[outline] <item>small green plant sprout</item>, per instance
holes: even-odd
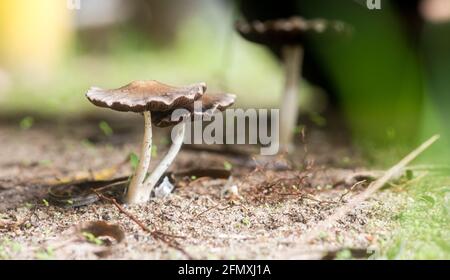
[[[224,165],[224,169],[228,171],[232,170],[233,167],[231,163],[227,161],[226,161],[222,164]]]
[[[152,156],[153,157],[157,157],[158,153],[158,150],[156,145],[153,145],[152,148],[151,152]]]
[[[336,258],[338,260],[347,260],[352,259],[352,252],[348,249],[344,249],[342,250],[338,252],[337,251]]]
[[[109,124],[105,121],[101,121],[99,124],[99,127],[101,131],[102,131],[105,136],[111,136],[113,134],[113,130]]]
[[[326,118],[321,115],[317,113],[311,113],[309,117],[312,122],[319,127],[325,127],[327,125],[327,121]]]
[[[424,194],[424,195],[419,196],[419,200],[424,202],[428,204],[432,207],[434,206],[436,202],[435,198],[430,195],[428,195]]]
[[[297,135],[301,134],[304,129],[305,129],[305,125],[297,125],[294,129],[294,134]]]
[[[241,223],[246,226],[249,227],[250,227],[251,223],[250,224],[250,219],[248,217],[244,217],[243,219],[242,217]]]
[[[27,202],[23,205],[27,208],[30,209],[34,207],[34,204]]]
[[[27,130],[31,128],[35,122],[33,117],[29,116],[26,117],[25,117],[20,121],[19,125],[22,130]]]
[[[95,145],[88,139],[83,139],[81,142],[81,144],[85,147],[90,149],[94,147]]]
[[[85,231],[86,232],[82,232],[82,234],[88,242],[97,245],[103,245],[103,240],[100,239],[93,234]]]
[[[46,199],[42,199],[43,204],[47,207],[49,207],[49,203]]]
[[[50,246],[49,246],[42,250],[40,250],[35,254],[35,258],[39,260],[48,260],[53,258],[54,256],[54,249]]]
[[[318,236],[319,238],[323,240],[327,239],[329,235],[327,234],[329,233],[322,231],[324,232],[320,232]]]
[[[39,161],[39,165],[44,166],[48,166],[52,164],[53,163],[52,160],[46,159],[41,160]]]
[[[139,157],[134,153],[130,153],[130,164],[133,170],[136,170],[137,166],[138,168],[139,162]]]

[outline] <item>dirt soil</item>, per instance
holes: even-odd
[[[60,207],[49,202],[47,191],[52,181],[84,178],[96,171],[118,166],[112,177],[132,174],[130,164],[121,164],[131,151],[138,152],[142,131],[140,125],[129,127],[129,121],[111,122],[114,133],[110,136],[102,136],[96,121],[72,123],[39,123],[24,131],[15,123],[0,123],[0,259],[182,259],[186,258],[205,259],[273,259],[296,258],[316,259],[336,257],[336,252],[345,249],[353,249],[354,257],[367,258],[395,228],[394,215],[402,207],[404,196],[393,192],[383,191],[350,213],[329,231],[309,243],[299,242],[302,235],[367,186],[364,182],[351,190],[356,180],[354,176],[364,169],[364,162],[338,132],[315,128],[307,132],[306,147],[299,141],[296,152],[289,157],[250,157],[233,153],[216,153],[185,147],[171,168],[172,172],[197,168],[232,168],[232,180],[205,178],[189,178],[166,198],[154,199],[144,205],[122,206],[150,229],[179,237],[173,238],[185,252],[156,239],[106,200],[82,207]],[[119,226],[124,238],[118,241],[108,237],[96,237],[86,233],[85,226],[94,221],[102,221]],[[153,166],[167,148],[164,130],[156,136],[157,158],[152,161]],[[239,193],[226,192],[230,187]]]

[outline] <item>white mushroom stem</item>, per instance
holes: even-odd
[[[146,192],[143,183],[145,179],[150,163],[151,158],[152,138],[152,130],[151,111],[144,111],[144,117],[145,127],[143,140],[140,154],[139,163],[137,167],[129,185],[126,198],[126,202],[131,204],[144,202],[148,200],[148,197],[145,196]]]
[[[147,199],[149,199],[151,192],[159,180],[163,175],[170,165],[171,165],[179,151],[183,143],[185,132],[186,125],[186,121],[181,122],[183,123],[178,124],[173,128],[172,135],[172,144],[170,148],[167,153],[157,166],[145,181],[144,184],[145,194],[144,194]]]
[[[280,109],[280,142],[282,149],[289,151],[292,147],[293,136],[298,116],[298,108],[299,98],[298,94],[299,86],[299,82],[301,71],[301,66],[303,58],[303,48],[299,45],[287,45],[282,49],[282,53],[284,62],[286,80],[285,81],[285,86]]]

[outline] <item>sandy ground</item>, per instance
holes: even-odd
[[[393,217],[402,205],[404,198],[399,194],[383,191],[350,213],[329,231],[323,233],[316,239],[306,244],[299,241],[302,235],[344,203],[353,195],[364,189],[364,183],[349,191],[353,183],[349,178],[364,166],[358,155],[343,141],[320,130],[313,130],[307,135],[308,153],[306,159],[304,147],[300,143],[297,152],[291,157],[290,170],[272,169],[289,161],[284,158],[257,158],[258,164],[252,165],[253,159],[244,160],[231,155],[184,149],[172,167],[172,171],[211,167],[224,168],[224,162],[231,162],[233,181],[205,178],[189,180],[164,199],[154,199],[143,205],[123,207],[149,228],[178,237],[173,238],[186,253],[155,238],[122,213],[111,203],[103,200],[84,207],[60,207],[47,202],[47,193],[51,180],[81,177],[90,171],[101,170],[122,163],[129,153],[138,150],[141,134],[141,127],[129,127],[122,123],[113,126],[114,133],[111,137],[101,136],[96,122],[72,124],[38,124],[27,130],[22,130],[15,124],[2,123],[0,127],[0,258],[9,259],[183,259],[188,257],[198,259],[236,259],[333,258],[336,252],[345,249],[352,249],[357,257],[367,258],[366,251],[376,251],[382,241],[387,239],[395,224]],[[110,237],[95,237],[86,234],[86,226],[95,221],[106,221],[125,238],[118,241]],[[131,166],[123,163],[113,175],[115,177],[130,174]],[[240,196],[231,196],[224,193],[224,186],[236,185]],[[159,144],[158,157],[164,154],[165,145]],[[303,164],[306,160],[315,159],[308,169]],[[164,138],[160,136],[154,141],[161,144]]]

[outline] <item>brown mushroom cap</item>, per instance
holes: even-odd
[[[193,84],[188,86],[176,87],[167,85],[154,80],[148,81],[134,81],[129,84],[117,89],[103,89],[95,87],[91,87],[86,94],[86,97],[96,106],[108,108],[119,111],[124,111],[141,112],[148,111],[155,112],[172,110],[177,108],[186,106],[198,99],[202,96],[206,89],[206,83],[201,83]]]
[[[162,127],[166,127],[174,125],[181,122],[184,119],[191,117],[190,119],[194,120],[195,116],[211,116],[215,114],[223,111],[234,104],[236,97],[234,94],[221,93],[217,94],[205,94],[199,99],[194,102],[201,102],[201,109],[196,111],[195,103],[191,103],[187,106],[183,107],[190,112],[176,117],[180,117],[175,121],[171,119],[174,110],[154,113],[152,117],[152,121],[155,126]]]
[[[258,21],[254,21],[250,23],[242,22],[236,22],[236,30],[246,39],[253,42],[268,45],[277,45],[302,44],[308,35],[309,36],[315,34],[335,34],[348,33],[351,29],[348,25],[342,22],[323,19],[317,19],[307,20],[301,17],[296,16],[291,18],[283,19],[269,20],[264,22]]]

